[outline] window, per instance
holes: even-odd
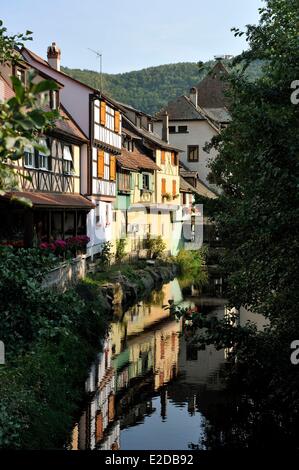
[[[165,150],[161,150],[161,164],[165,164]]]
[[[188,161],[191,162],[197,162],[199,159],[199,146],[197,145],[189,145],[188,148]]]
[[[32,146],[27,146],[26,148],[25,146],[24,157],[24,166],[33,168],[35,167],[34,154],[34,150]]]
[[[143,176],[143,189],[145,190],[149,190],[150,188],[150,175],[144,173]]]
[[[65,145],[63,148],[63,172],[66,174],[71,174],[73,169],[73,163],[71,151],[71,147]]]
[[[131,187],[131,183],[130,172],[129,172],[125,170],[121,170],[118,174],[118,187],[119,191],[130,191]]]
[[[106,126],[109,130],[114,131],[115,129],[115,122],[114,124],[115,113],[114,109],[106,105]]]
[[[110,178],[110,154],[106,152],[104,154],[104,178],[105,180],[109,180]]]
[[[16,72],[16,76],[24,85],[25,83],[25,70],[19,69],[17,69]]]
[[[187,133],[188,131],[188,127],[186,126],[178,126],[178,132],[181,133]]]
[[[166,179],[164,178],[162,178],[161,183],[161,189],[162,195],[165,195],[166,193]]]
[[[198,351],[197,347],[193,344],[187,343],[186,346],[186,360],[189,361],[197,361],[198,357]]]
[[[54,90],[51,90],[50,93],[50,108],[54,110],[58,108],[58,91]]]
[[[169,133],[171,134],[176,133],[176,126],[169,126]]]
[[[39,143],[43,148],[44,146],[44,150],[39,150],[38,159],[38,165],[40,169],[49,170],[49,161],[48,148],[47,144],[46,139],[40,139]]]

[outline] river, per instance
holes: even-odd
[[[169,310],[163,307],[171,300],[180,305],[189,305],[207,315],[222,318],[226,312],[224,299],[219,294],[219,284],[217,297],[209,288],[209,295],[193,292],[183,295],[177,278],[163,286],[161,290],[152,292],[147,300],[141,301],[124,314],[116,316],[111,323],[108,337],[106,338],[103,349],[92,367],[85,387],[90,399],[73,431],[71,449],[139,450],[137,449],[160,450],[208,449],[219,446],[225,437],[227,420],[231,412],[232,398],[228,396],[221,377],[221,371],[225,366],[226,350],[217,350],[211,345],[200,351],[190,345],[182,334],[182,324],[171,316]],[[240,311],[241,323],[256,317],[244,309]]]

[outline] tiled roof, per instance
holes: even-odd
[[[16,191],[4,194],[3,198],[8,199],[15,197],[20,198],[24,198],[28,199],[32,202],[33,206],[52,207],[58,207],[75,208],[89,210],[95,207],[91,201],[79,194],[48,193],[44,192],[29,192]]]
[[[119,164],[125,168],[135,170],[137,171],[142,170],[161,170],[152,159],[146,155],[142,153],[137,150],[131,152],[124,148],[122,148],[122,152],[120,156],[117,156],[117,160]]]
[[[56,128],[57,130],[75,137],[81,140],[87,141],[88,139],[87,138],[66,110],[61,104],[60,107],[60,113],[63,118],[64,119],[56,121]]]
[[[198,92],[197,106],[195,106],[188,96],[183,95],[170,102],[156,114],[156,119],[161,120],[163,114],[167,111],[170,121],[191,120],[208,120],[212,126],[214,121],[214,123],[226,123],[230,121],[230,115],[227,107],[229,102],[229,101],[225,94],[227,90],[228,86],[224,79],[228,72],[224,65],[220,62],[217,62],[207,76],[195,86]]]
[[[207,117],[213,121],[217,122],[218,123],[227,123],[231,121],[231,117],[229,112],[227,108],[202,108]]]
[[[123,125],[126,126],[126,124],[133,129],[133,131],[137,133],[137,135],[142,136],[144,139],[149,141],[162,148],[167,150],[181,152],[182,150],[172,146],[172,145],[162,140],[159,135],[153,132],[148,131],[142,128],[138,127],[134,124],[125,116],[123,116]]]
[[[221,62],[217,62],[215,65],[205,78],[200,82],[196,86],[198,93],[198,105],[203,108],[225,108],[228,104],[228,100],[225,94],[228,88],[228,85],[223,78],[229,74],[226,68]]]
[[[196,192],[195,188],[190,184],[181,176],[180,177],[180,191],[182,192],[186,192],[191,193]]]
[[[2,77],[0,75],[0,99],[7,100],[15,96],[15,94],[12,88],[8,82]]]
[[[162,119],[162,115],[167,112],[170,120],[203,120],[206,118],[202,114],[199,109],[198,110],[187,96],[184,95],[179,97],[172,101],[160,111],[156,115],[156,119]]]

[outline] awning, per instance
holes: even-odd
[[[13,202],[17,202],[14,198],[22,198],[29,199],[34,207],[39,208],[47,208],[60,209],[67,208],[71,209],[92,210],[95,206],[91,201],[81,195],[77,194],[63,194],[57,193],[35,192],[26,192],[16,191],[14,192],[10,192],[1,197],[1,199],[11,200]]]

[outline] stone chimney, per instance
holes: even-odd
[[[190,90],[190,99],[193,104],[197,107],[198,101],[198,91],[196,87],[192,87]]]
[[[169,143],[169,117],[167,112],[166,110],[162,117],[162,140],[163,140],[168,143]]]
[[[47,57],[49,65],[53,68],[59,71],[60,71],[60,67],[61,51],[59,47],[57,46],[55,42],[51,42],[53,43],[48,47],[47,52]]]

